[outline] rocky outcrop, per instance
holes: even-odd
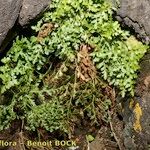
[[[14,25],[18,17],[22,3],[22,0],[1,0],[0,3],[0,47],[3,41],[6,37],[8,33]]]
[[[50,2],[50,0],[1,0],[0,3],[0,53],[6,47],[10,40],[12,40],[13,34],[14,36],[14,29],[12,30],[12,29],[15,23],[18,24],[19,24],[23,27],[30,23],[38,16],[49,6]],[[16,22],[17,21],[19,22]]]
[[[141,62],[141,68],[138,80],[137,79],[137,83],[135,93],[135,97],[132,99],[128,99],[123,103],[124,107],[123,117],[124,119],[125,124],[124,133],[124,144],[127,150],[149,150],[150,146],[150,52],[143,57],[143,58]]]
[[[137,81],[137,83],[135,91],[135,97],[131,99],[132,98],[126,98],[123,103],[122,101],[123,107],[123,118],[125,123],[124,134],[124,144],[127,150],[148,150],[150,147],[150,93],[150,52],[148,52],[143,58],[141,62],[141,67]],[[134,30],[138,37],[144,41],[142,42],[149,43],[150,41],[150,0],[120,0],[120,7],[118,10],[116,18],[120,21],[122,25]]]
[[[23,2],[19,17],[19,24],[22,26],[24,26],[28,24],[42,12],[47,8],[50,3],[50,0],[23,0]]]
[[[150,41],[150,1],[148,0],[120,0],[120,8],[118,9],[117,16],[116,18],[125,25],[126,25],[131,28],[137,33],[138,37],[144,41],[144,42],[149,43]]]

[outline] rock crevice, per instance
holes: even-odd
[[[148,0],[129,0],[120,0],[120,8],[118,9],[116,18],[122,23],[127,26],[132,28],[137,34],[138,37],[144,41],[142,42],[149,43],[150,41],[150,8],[150,1]]]
[[[29,24],[47,8],[48,8],[49,4],[50,4],[50,0],[1,0],[0,3],[0,40],[0,54],[9,41],[4,40],[10,38],[7,38],[8,32],[9,34],[15,24],[19,24],[23,27]]]

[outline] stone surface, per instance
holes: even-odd
[[[23,0],[22,8],[21,9],[19,18],[19,22],[21,26],[23,26],[29,24],[31,20],[35,19],[35,18],[49,6],[50,2],[50,0]]]
[[[137,33],[138,37],[142,39],[144,42],[149,43],[150,41],[150,0],[120,0],[120,8],[118,9],[117,16],[116,18],[125,25],[126,25],[131,28]]]
[[[128,100],[124,102],[124,120],[125,124],[124,133],[124,144],[127,150],[129,149],[134,150],[149,150],[150,148],[150,53],[149,51],[144,57],[141,62],[141,68],[138,80],[137,81],[136,89],[135,91],[135,95],[134,99],[128,99]]]
[[[14,25],[18,17],[22,2],[22,0],[1,0],[0,3],[0,46],[7,35],[8,33]]]
[[[28,24],[32,21],[45,10],[47,9],[50,3],[50,0],[0,0],[0,54],[1,56],[3,52],[7,46],[10,41],[16,36],[16,32],[17,28],[16,25],[14,28],[15,23],[18,24],[16,21],[19,21],[19,24],[23,27],[24,26]],[[18,20],[17,19],[18,17]]]
[[[143,58],[141,62],[141,67],[137,81],[135,92],[135,97],[132,99],[126,97],[123,103],[123,118],[125,123],[124,134],[124,144],[127,150],[149,150],[150,148],[150,52],[148,52]],[[150,41],[150,0],[120,0],[120,7],[118,10],[116,18],[124,25],[122,26],[127,26],[132,29],[136,32],[138,37],[144,41],[145,43],[149,43]]]

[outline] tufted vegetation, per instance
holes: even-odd
[[[9,127],[12,121],[18,119],[25,120],[26,124],[25,125],[27,130],[36,130],[39,126],[51,132],[56,130],[60,130],[67,133],[72,131],[71,125],[73,126],[78,118],[87,118],[91,120],[91,124],[100,122],[100,120],[109,121],[108,114],[107,112],[111,105],[111,101],[113,96],[112,88],[109,86],[113,85],[120,90],[120,94],[124,97],[128,93],[134,96],[134,86],[137,75],[138,65],[140,59],[149,48],[138,41],[126,31],[122,30],[118,22],[113,20],[112,14],[116,10],[105,0],[53,0],[48,11],[44,14],[42,19],[34,26],[31,28],[38,34],[29,38],[25,37],[17,37],[13,45],[5,57],[1,60],[3,64],[0,68],[0,83],[1,102],[0,109],[0,129],[2,130]],[[102,80],[102,78],[110,84],[108,85]],[[110,92],[108,94],[108,88]]]

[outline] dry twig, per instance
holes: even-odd
[[[110,127],[114,137],[115,141],[116,141],[119,148],[119,150],[123,150],[122,145],[121,147],[120,141],[117,136],[113,127],[113,125],[110,119],[109,125],[110,123]],[[111,118],[111,114],[109,110],[108,112],[109,118]]]

